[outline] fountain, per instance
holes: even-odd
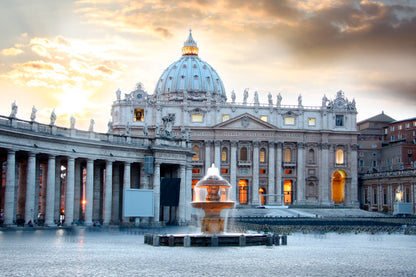
[[[233,208],[235,204],[230,197],[230,191],[231,187],[229,183],[219,175],[219,170],[212,163],[212,167],[208,169],[207,175],[195,185],[194,194],[194,201],[191,203],[192,207],[204,210],[204,216],[201,221],[201,234],[182,234],[160,235],[145,234],[144,239],[144,243],[156,246],[239,246],[262,245],[268,245],[279,244],[279,236],[272,234],[260,234],[224,233],[225,218],[221,217],[221,210]]]

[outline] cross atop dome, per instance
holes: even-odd
[[[188,39],[184,42],[184,46],[182,49],[182,55],[198,55],[198,49],[197,44],[194,40],[192,36],[192,29],[190,29]]]

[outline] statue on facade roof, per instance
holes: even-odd
[[[121,97],[121,90],[119,89],[117,89],[116,93],[117,101],[120,101]]]
[[[254,101],[257,106],[259,103],[259,98],[258,93],[256,90],[254,96]]]
[[[146,136],[147,138],[148,134],[148,128],[147,123],[145,123],[143,128],[143,132],[144,136]]]
[[[17,114],[18,107],[16,103],[16,101],[14,101],[11,106],[12,107],[11,109],[11,113],[9,117],[11,118],[15,118]]]
[[[248,95],[248,89],[247,87],[244,91],[244,93],[243,98],[244,96],[243,100],[243,104],[246,104],[247,103]]]
[[[232,103],[235,103],[236,96],[234,90],[231,92],[231,95]]]
[[[93,132],[95,122],[93,118],[91,118],[90,121],[89,131],[92,132]]]
[[[273,104],[272,95],[269,91],[268,96],[268,102],[271,107]]]
[[[186,139],[187,136],[187,132],[184,126],[182,124],[181,129],[181,137],[182,139]]]
[[[110,120],[108,123],[108,133],[112,133],[113,129],[113,122]]]
[[[131,129],[131,127],[130,122],[127,122],[126,127],[126,135],[130,135]]]
[[[50,120],[50,125],[53,125],[51,126],[55,125],[56,118],[55,109],[53,109],[51,113]]]
[[[300,106],[301,108],[302,104],[302,98],[301,93],[298,97],[298,106]]]
[[[70,128],[73,129],[75,128],[75,125],[76,119],[73,114],[71,114],[70,121]]]
[[[328,100],[328,99],[324,93],[324,95],[322,99],[322,107],[325,107]]]
[[[282,97],[280,93],[277,95],[277,107],[280,107],[281,105]]]
[[[37,110],[33,104],[32,109],[32,110],[30,118],[32,122],[35,121],[36,117],[36,114]]]

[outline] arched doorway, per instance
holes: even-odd
[[[293,201],[293,182],[290,180],[284,180],[283,186],[284,202],[285,205],[291,205]]]
[[[264,188],[260,188],[259,191],[260,199],[260,203],[261,205],[265,205],[266,203],[266,196],[260,196],[266,194],[266,190]]]
[[[346,174],[345,172],[341,170],[336,170],[332,176],[332,199],[334,203],[341,203],[344,201],[345,191],[345,184]]]
[[[248,180],[246,179],[243,179],[239,180],[239,203],[242,204],[247,204],[248,202]]]

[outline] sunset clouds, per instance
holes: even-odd
[[[0,41],[0,86],[15,93],[2,93],[2,113],[7,115],[10,103],[14,101],[28,110],[34,104],[45,110],[56,107],[66,121],[71,108],[87,122],[90,117],[95,117],[98,126],[106,126],[115,90],[120,87],[127,94],[139,80],[143,82],[149,93],[153,93],[155,83],[165,68],[180,57],[180,50],[189,28],[193,29],[194,37],[200,48],[200,57],[212,65],[222,77],[228,94],[234,89],[239,97],[245,87],[253,93],[256,89],[264,100],[269,90],[273,94],[282,93],[286,105],[296,100],[298,94],[303,94],[305,104],[318,105],[324,93],[332,97],[338,89],[344,90],[347,96],[356,99],[361,120],[384,111],[393,118],[401,119],[415,116],[416,96],[416,4],[411,1],[369,1],[315,0],[303,1],[281,0],[184,1],[66,0],[53,3],[53,9],[47,8],[51,1],[41,0],[25,3],[6,0],[0,7],[9,10],[14,15],[0,19],[0,23],[8,23],[10,27]],[[73,103],[71,94],[82,100]]]

